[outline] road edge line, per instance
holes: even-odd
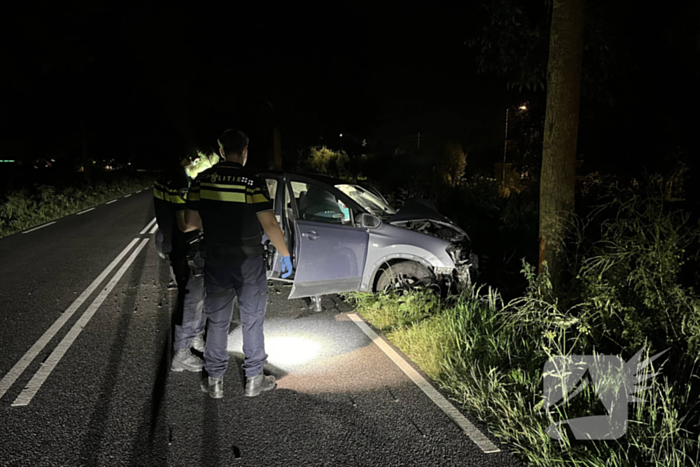
[[[458,427],[485,453],[489,454],[501,452],[501,450],[493,443],[480,431],[421,375],[395,350],[388,344],[356,313],[350,313],[347,316],[399,367]]]
[[[52,222],[47,223],[37,227],[24,231],[21,233],[24,234],[29,233],[43,228],[51,225],[56,224],[56,221],[52,221]]]

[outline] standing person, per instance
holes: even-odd
[[[226,370],[229,357],[227,350],[228,332],[232,316],[234,296],[238,297],[242,327],[244,360],[243,367],[246,375],[245,396],[256,397],[260,392],[274,389],[276,385],[274,376],[265,376],[262,369],[267,358],[265,351],[263,326],[267,303],[267,285],[266,270],[262,257],[262,232],[264,231],[282,257],[282,277],[288,277],[292,271],[292,264],[282,232],[274,215],[273,208],[265,181],[253,172],[244,167],[247,161],[249,139],[239,130],[226,130],[219,139],[220,152],[225,161],[205,171],[196,178],[188,194],[185,216],[188,231],[204,227],[206,231],[206,259],[204,269],[204,278],[206,290],[205,313],[207,317],[207,342],[204,356],[206,377],[202,379],[201,389],[213,398],[223,398],[223,376]]]
[[[154,204],[157,223],[163,237],[163,252],[168,254],[178,290],[178,303],[174,321],[173,356],[171,363],[171,371],[200,371],[204,364],[203,360],[191,352],[191,347],[203,353],[204,349],[202,311],[202,290],[194,290],[196,283],[192,283],[188,294],[188,283],[191,272],[188,263],[188,254],[191,247],[190,242],[199,238],[197,233],[183,233],[185,202],[191,180],[186,169],[194,167],[200,159],[196,156],[187,156],[177,158],[179,163],[169,168],[160,175],[154,184]]]

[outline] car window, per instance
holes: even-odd
[[[351,224],[352,220],[349,208],[345,204],[326,188],[318,184],[309,184],[301,182],[292,181],[291,184],[293,195],[296,200],[300,219],[336,224]]]
[[[346,184],[340,184],[335,187],[343,192],[363,207],[372,214],[381,217],[392,215],[396,213],[395,209],[386,203],[383,199],[358,185]]]

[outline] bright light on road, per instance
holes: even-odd
[[[301,337],[281,336],[280,337],[272,336],[265,339],[265,348],[266,352],[269,356],[269,362],[275,366],[282,367],[306,363],[312,360],[318,356],[321,346],[319,343]]]

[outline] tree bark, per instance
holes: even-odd
[[[89,137],[87,127],[87,123],[85,119],[81,119],[81,124],[82,155],[83,177],[83,181],[89,184],[92,180],[92,173],[93,165],[92,161],[90,157],[89,144]]]
[[[583,46],[584,0],[553,0],[553,6],[547,80],[547,95],[540,192],[540,245],[544,254],[540,257],[546,261],[556,293],[566,272],[565,238],[570,218],[574,211],[576,154],[578,129]]]
[[[282,170],[282,156],[281,137],[281,133],[278,126],[273,129],[273,146],[274,166],[274,170]]]

